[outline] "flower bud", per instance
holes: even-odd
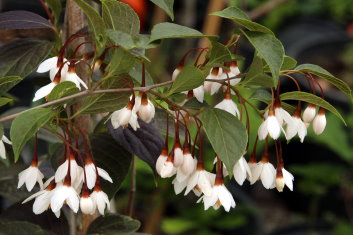
[[[182,170],[184,174],[189,175],[195,170],[196,164],[195,166],[195,161],[191,154],[190,153],[186,153],[185,155],[184,153],[184,158],[182,166],[181,165],[181,170]]]
[[[320,108],[318,113],[314,119],[313,122],[313,130],[316,135],[320,135],[324,130],[326,126],[326,122],[325,111],[324,109]]]
[[[92,198],[88,195],[89,196],[85,195],[82,195],[80,199],[80,206],[82,213],[87,214],[92,214],[94,210],[94,206]]]
[[[156,170],[158,174],[161,174],[161,170],[163,166],[163,165],[167,160],[168,156],[166,151],[164,150],[162,150],[162,152],[160,156],[158,158],[156,164]]]
[[[153,104],[152,104],[146,97],[144,101],[143,99],[140,108],[139,106],[138,114],[139,118],[147,123],[151,122],[154,117],[155,113],[155,108]]]
[[[280,176],[276,176],[276,182],[275,180],[277,190],[280,192],[284,192],[283,191],[285,184],[285,182],[283,177],[282,175]]]
[[[163,178],[168,178],[174,175],[175,171],[175,169],[173,164],[168,158],[168,161],[165,162],[162,167],[160,172],[160,176]]]
[[[305,123],[309,123],[310,122],[315,118],[316,110],[315,105],[311,104],[304,110],[303,115],[303,120]]]
[[[131,118],[132,114],[132,110],[127,107],[125,107],[117,111],[113,112],[112,117],[111,115],[111,120],[112,124],[115,129],[119,127],[120,126],[127,126]]]
[[[173,72],[172,77],[172,81],[175,81],[176,78],[182,69],[184,67],[182,65],[178,65],[178,66]]]
[[[184,157],[183,152],[179,146],[176,146],[174,149],[174,165],[175,167],[179,167],[183,165]]]

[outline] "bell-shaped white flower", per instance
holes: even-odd
[[[58,65],[58,57],[56,56],[54,57],[52,57],[45,60],[40,64],[36,72],[40,73],[44,73],[49,71],[51,81],[53,81],[56,75],[60,68],[61,64]],[[68,71],[68,67],[67,63],[65,63],[67,60],[66,58],[63,58],[63,63],[61,71],[61,77],[64,79]]]
[[[84,188],[82,194],[80,198],[80,208],[82,212],[82,213],[87,214],[93,214],[95,211],[95,206],[93,200],[90,195],[89,192],[88,188]]]
[[[209,79],[215,80],[219,80],[220,79],[219,76],[223,73],[222,68],[218,67],[213,67],[215,68],[211,68],[209,75],[206,78],[206,80]],[[218,86],[215,81],[206,81],[204,83],[204,91],[210,94],[213,94],[210,92],[215,90],[215,88],[211,88],[216,84],[216,86]],[[220,87],[219,85],[218,90]]]
[[[180,168],[183,173],[188,176],[193,173],[196,167],[197,161],[197,160],[193,158],[193,157],[189,151],[184,149],[183,153],[184,157],[183,163],[181,167]]]
[[[198,87],[193,89],[193,94],[196,99],[201,103],[203,103],[204,97],[204,86],[202,85]]]
[[[179,167],[183,165],[184,157],[183,152],[180,146],[180,143],[178,142],[176,142],[173,149],[174,153],[174,160],[173,162],[175,167]],[[177,139],[176,141],[178,141]]]
[[[176,78],[179,74],[183,68],[183,65],[181,64],[180,63],[174,71],[173,70],[172,77],[172,81],[175,81]]]
[[[281,166],[278,170],[277,168],[276,181],[276,187],[279,192],[282,192],[285,185],[292,191],[293,191],[293,186],[294,176],[289,172],[282,167]]]
[[[208,172],[202,167],[198,166],[198,167],[190,177],[188,181],[187,188],[184,195],[186,195],[193,189],[197,187],[204,195],[211,196],[212,192],[212,186],[215,179],[215,174]]]
[[[74,154],[70,152],[69,155],[70,163],[70,170],[71,182],[73,185],[76,180],[82,181],[81,180],[81,179],[83,175],[83,168],[77,164],[76,159],[75,161],[75,156]],[[69,164],[69,160],[67,159],[66,158],[65,162],[60,165],[56,171],[55,176],[55,181],[56,183],[60,182],[64,180],[68,172]]]
[[[161,174],[161,170],[164,164],[167,160],[168,156],[168,151],[167,146],[165,146],[162,151],[160,156],[157,158],[156,165],[156,170],[159,175]],[[168,138],[167,136],[166,138]]]
[[[128,105],[123,108],[112,113],[111,118],[111,120],[110,118],[113,128],[116,129],[120,127],[120,126],[125,127],[127,127],[129,123],[130,125],[135,131],[140,127],[138,123],[137,116],[137,115],[133,108],[134,108],[134,101],[130,101]]]
[[[50,180],[49,184],[46,186],[44,190],[41,190],[27,198],[21,203],[23,204],[33,199],[35,199],[32,209],[35,215],[36,214],[37,215],[42,213],[48,209],[50,205],[50,201],[52,194],[53,189],[55,189],[56,185],[54,180]],[[60,211],[59,211],[55,213],[56,217],[60,218]],[[47,183],[49,181],[48,179]]]
[[[231,72],[233,76],[236,76],[240,74],[240,72],[239,68],[237,64],[237,61],[233,61],[230,63],[230,67],[229,67]],[[232,79],[231,81],[231,85],[233,86],[240,82],[241,78],[235,78],[237,79]]]
[[[291,122],[288,123],[286,127],[286,136],[287,140],[289,140],[293,138],[294,136],[298,134],[299,137],[301,142],[303,143],[304,139],[307,134],[307,128],[304,122],[301,120],[300,115],[296,114],[294,115],[293,116]]]
[[[271,163],[267,161],[261,160],[262,161],[258,162],[256,166],[252,172],[252,181],[249,183],[254,184],[260,178],[263,185],[266,189],[274,188],[275,179],[276,175],[276,171],[274,167]]]
[[[235,103],[231,98],[230,94],[226,94],[225,98],[219,103],[214,107],[228,112],[235,116],[239,115],[238,116],[239,118],[240,114],[237,105]]]
[[[141,99],[141,103],[140,105],[136,104],[139,103],[135,101],[136,112],[139,118],[147,123],[150,123],[154,117],[155,115],[155,108],[151,101],[148,99],[145,93],[142,93]]]
[[[95,165],[90,159],[86,159],[85,169],[87,182],[86,183],[88,188],[91,189],[94,187],[97,179],[97,172],[99,176],[108,181],[111,183],[113,183],[113,181],[108,172],[107,173],[104,169],[97,167],[97,171]]]
[[[71,186],[71,182],[70,177],[66,177],[64,183],[62,184],[58,184],[52,192],[52,195],[50,201],[50,206],[53,212],[55,213],[59,211],[62,207],[65,202],[68,205],[76,214],[79,208],[79,196],[75,189]]]
[[[243,156],[241,156],[237,163],[234,166],[233,170],[233,174],[235,179],[239,185],[242,185],[246,178],[250,179],[251,181],[252,176],[251,171],[248,164]]]
[[[64,79],[61,80],[61,82],[68,81],[75,83],[76,87],[80,90],[81,90],[81,84],[85,89],[89,89],[88,88],[85,82],[77,75],[75,71],[70,71],[69,69],[69,71],[66,75]]]
[[[314,119],[313,122],[313,130],[316,135],[320,135],[324,130],[326,126],[326,120],[325,111],[324,109],[320,107],[318,113]]]
[[[44,176],[38,168],[36,162],[32,163],[32,165],[26,169],[21,172],[20,172],[18,176],[19,180],[17,188],[19,188],[24,184],[25,184],[28,191],[31,191],[36,183],[37,182],[39,183],[41,190],[43,187],[43,180]]]
[[[47,96],[48,96],[57,84],[58,83],[52,82],[50,83],[49,84],[42,87],[38,90],[36,91],[35,96],[33,99],[33,103],[34,102]]]
[[[223,206],[225,211],[229,212],[231,207],[232,208],[233,208],[237,205],[236,204],[231,193],[228,190],[223,183],[221,184],[216,184],[212,189],[211,195],[209,196],[204,195],[203,194],[202,199],[204,203],[204,208],[205,210],[210,209],[208,208],[212,206],[216,210],[221,206]]]
[[[275,114],[273,110],[270,110],[268,117],[265,120],[260,126],[258,130],[258,134],[259,140],[263,140],[266,138],[268,134],[274,139],[278,139],[280,135],[281,131],[281,126],[278,120],[275,116]]]
[[[4,134],[1,138],[0,143],[0,156],[2,159],[6,159],[6,149],[4,143],[4,142],[8,144],[12,145],[12,143]]]
[[[168,156],[167,161],[165,161],[161,168],[160,173],[161,178],[167,178],[171,177],[175,174],[177,170],[174,166],[173,162],[173,158],[170,153],[170,156]]]
[[[176,177],[172,182],[173,186],[174,186],[174,190],[176,195],[180,194],[187,186],[189,178],[190,177],[186,177],[183,181],[178,181]]]
[[[310,104],[304,111],[303,114],[303,120],[305,123],[309,123],[315,118],[316,112],[316,106],[314,104]]]
[[[110,204],[109,199],[106,193],[105,194],[97,184],[94,190],[90,195],[93,201],[94,208],[93,211],[95,211],[97,207],[99,212],[102,215],[104,215],[105,208],[108,208],[106,209],[110,210]]]
[[[277,118],[279,124],[282,126],[291,122],[292,120],[292,118],[290,114],[280,106],[277,106],[277,108],[275,104],[275,110],[274,108],[275,113],[275,117]]]

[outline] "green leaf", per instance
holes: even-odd
[[[214,150],[225,164],[227,169],[232,169],[242,155],[243,156],[246,152],[246,147],[248,138],[246,130],[242,123],[236,117],[229,113],[225,111],[219,109],[213,108],[206,108],[199,116],[199,117],[203,124],[204,129],[211,144]]]
[[[110,62],[108,68],[109,76],[125,74],[129,73],[129,72],[132,68],[136,60],[129,52],[121,48],[115,48],[111,57]]]
[[[121,31],[126,33],[130,35],[137,35],[140,31],[140,24],[139,19],[137,15],[133,9],[128,5],[124,3],[114,0],[101,0],[102,4],[102,14],[103,20],[107,28]]]
[[[293,91],[294,92],[289,92],[281,94],[280,97],[281,100],[298,100],[303,101],[314,104],[327,110],[331,112],[336,115],[339,119],[341,119],[344,124],[346,125],[346,123],[342,116],[341,115],[336,109],[336,108],[329,103],[323,99],[317,96],[310,93],[305,92]]]
[[[208,64],[212,66],[212,65],[217,64],[223,64],[223,62],[229,61],[233,58],[231,58],[231,54],[227,47],[224,45],[216,41],[212,40],[211,39],[212,48],[208,56],[209,60]]]
[[[204,75],[201,70],[191,65],[188,65],[183,68],[176,78],[167,94],[170,95],[178,92],[191,90],[203,84],[204,80]]]
[[[156,40],[164,39],[169,38],[198,38],[207,37],[207,36],[196,30],[188,27],[172,23],[164,22],[165,23],[160,23],[154,26],[151,32],[151,34],[150,43]]]
[[[347,95],[350,96],[351,96],[351,90],[349,86],[343,81],[335,77],[330,73],[326,70],[322,68],[319,66],[311,64],[304,64],[297,66],[294,70],[302,71],[304,72],[308,72],[315,75],[320,77],[326,80],[343,92]]]
[[[120,109],[126,105],[127,105],[129,97],[131,93],[129,92],[113,92],[115,93],[110,93],[98,94],[90,96],[84,98],[82,103],[79,109],[75,115],[83,113],[88,113],[92,114],[97,113],[111,112]],[[113,77],[103,83],[101,89],[127,88],[129,87],[126,82],[118,77]]]
[[[45,0],[45,1],[52,12],[53,15],[56,23],[57,24],[59,23],[60,17],[61,12],[62,8],[61,0]]]
[[[166,12],[172,20],[173,21],[174,21],[174,17],[173,8],[174,0],[149,0],[158,6]]]
[[[50,102],[51,101],[65,97],[71,95],[78,93],[80,90],[76,87],[75,83],[69,81],[65,81],[65,82],[60,83],[56,86],[54,88],[51,92],[48,97],[48,101]]]
[[[131,35],[122,31],[116,30],[107,29],[106,32],[108,36],[114,43],[114,45],[118,45],[122,47],[126,50],[129,50],[136,47],[136,45]]]
[[[100,53],[103,49],[105,45],[106,40],[104,23],[98,12],[96,10],[83,0],[74,0],[78,6],[82,9],[88,20],[89,26],[93,32],[95,40],[96,40],[97,54],[101,54]]]
[[[106,192],[109,198],[113,198],[129,171],[131,161],[132,157],[131,154],[118,144],[116,142],[109,134],[95,134],[90,137],[90,139],[93,157],[98,167],[100,167],[108,172],[113,180],[113,184],[104,180],[101,181],[104,192]]]
[[[241,82],[244,86],[255,86],[268,87],[270,88],[274,86],[272,77],[264,73],[263,68],[263,63],[262,59],[255,55],[252,63],[250,66],[246,76]]]
[[[297,66],[297,61],[293,58],[289,56],[285,55],[284,58],[281,68],[281,70],[289,70],[295,68],[296,64]]]
[[[22,80],[22,78],[18,76],[8,76],[0,79],[0,96],[4,95],[4,94],[17,84]]]
[[[96,219],[92,222],[88,228],[87,234],[108,234],[125,235],[130,234],[137,231],[141,225],[139,221],[127,216],[116,214],[108,214],[110,215],[101,216]]]
[[[274,35],[273,34],[273,32],[269,29],[257,23],[250,20],[249,18],[243,11],[236,7],[229,7],[221,11],[212,13],[210,15],[220,16],[221,17],[231,19],[238,24],[246,28],[251,31],[256,31]]]
[[[0,107],[5,105],[12,101],[12,99],[3,97],[0,97]]]
[[[284,49],[282,44],[277,38],[272,35],[259,32],[243,32],[243,33],[254,47],[258,54],[258,56],[265,60],[267,64],[268,64],[274,80],[274,85],[276,88],[279,75],[280,69],[283,63],[284,55]]]
[[[36,109],[32,109],[25,112],[16,117],[12,123],[10,131],[10,134],[13,146],[14,155],[15,163],[18,159],[22,149],[26,143],[38,130],[49,122],[56,114],[55,112],[48,108],[38,108]]]
[[[15,76],[24,77],[35,70],[38,66],[41,61],[45,59],[49,52],[52,47],[52,42],[30,39],[20,39],[0,47],[0,77],[11,76]],[[12,77],[12,82],[18,80]]]
[[[44,230],[39,226],[38,225],[27,222],[19,221],[10,221],[2,220],[1,219],[0,224],[1,229],[0,234],[7,235],[19,235],[17,234],[26,235],[50,235],[50,233],[49,233]]]

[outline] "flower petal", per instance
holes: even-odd
[[[56,84],[52,82],[36,91],[35,96],[33,99],[33,103],[34,102],[45,97],[50,94],[53,89],[56,85]]]

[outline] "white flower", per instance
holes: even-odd
[[[154,117],[155,115],[155,108],[151,101],[147,99],[147,96],[144,101],[144,99],[142,99],[141,104],[139,107],[137,112],[136,112],[139,118],[147,123],[150,123]]]
[[[250,183],[251,184],[255,183],[259,178],[259,176],[258,174],[255,179],[255,176],[256,175],[254,175],[257,168],[258,163],[256,162],[254,162],[250,160],[248,163],[249,168],[251,173],[251,178],[249,174],[247,175],[247,179]]]
[[[70,164],[70,169],[71,183],[74,184],[77,180],[81,182],[83,170],[81,166],[78,165],[75,159],[75,156],[71,153],[69,154]],[[56,183],[60,182],[64,179],[68,172],[68,162],[67,158],[64,163],[60,165],[56,171],[55,176],[55,181]]]
[[[216,68],[211,68],[209,75],[205,78],[208,79],[218,80],[220,75],[222,74],[222,68],[214,67]],[[214,90],[214,88],[212,88],[216,82],[212,81],[205,81],[204,84],[204,91],[211,94],[211,90]]]
[[[242,185],[246,178],[250,179],[252,178],[251,171],[248,164],[243,156],[241,156],[237,163],[234,166],[233,170],[233,174],[235,179],[239,185]]]
[[[180,168],[184,174],[189,175],[195,170],[197,164],[197,160],[193,158],[193,157],[189,151],[185,151],[184,149],[184,154],[183,152],[184,158],[183,163],[181,167]]]
[[[60,64],[58,68],[58,57],[56,56],[54,57],[52,57],[45,60],[40,64],[37,70],[38,73],[44,73],[49,71],[50,73],[50,77],[51,81],[53,81],[60,67]],[[61,79],[62,77],[64,80],[68,70],[68,66],[67,63],[65,63],[61,71]],[[68,61],[64,58],[63,61],[64,62]]]
[[[312,104],[311,104],[304,110],[303,115],[303,120],[305,123],[309,123],[315,118],[316,110],[316,106]]]
[[[281,131],[281,127],[279,122],[277,118],[275,117],[273,112],[270,112],[270,113],[263,123],[260,126],[258,130],[258,136],[260,140],[264,140],[267,136],[268,134],[274,139],[275,139],[279,138]]]
[[[163,165],[167,160],[168,156],[167,151],[169,150],[163,149],[161,154],[158,158],[156,162],[156,170],[159,175],[161,174],[161,170],[163,166]]]
[[[235,116],[237,116],[237,114],[239,118],[240,114],[236,104],[235,103],[231,98],[226,95],[226,96],[223,100],[214,107],[228,112]]]
[[[313,130],[316,135],[320,135],[324,130],[326,126],[326,118],[324,109],[320,108],[317,115],[316,116],[313,121]]]
[[[89,89],[88,88],[84,81],[76,74],[77,73],[73,71],[69,71],[66,75],[65,78],[61,79],[61,82],[68,81],[75,83],[76,87],[80,90],[81,90],[81,84],[85,89]]]
[[[47,96],[48,96],[57,84],[58,83],[52,82],[48,84],[36,91],[35,96],[33,99],[33,103],[34,102]]]
[[[64,184],[58,184],[52,192],[52,195],[50,201],[50,206],[51,208],[54,213],[58,212],[62,207],[65,202],[68,205],[76,214],[79,208],[79,196],[75,189],[71,187],[70,183],[64,182]]]
[[[0,156],[2,159],[6,159],[6,149],[4,143],[4,142],[8,144],[12,145],[12,142],[4,135],[3,135],[0,141]]]
[[[280,107],[275,107],[275,116],[277,119],[280,125],[282,126],[282,125],[290,123],[292,119],[291,115],[285,110],[282,107],[278,106]]]
[[[204,203],[204,208],[205,210],[209,209],[209,207],[213,206],[215,210],[222,206],[224,207],[225,211],[229,212],[230,208],[234,208],[235,206],[236,205],[232,195],[224,185],[223,183],[219,185],[215,185],[212,189],[211,195],[209,196],[205,196],[207,195],[202,196],[202,199]]]
[[[203,103],[204,97],[204,86],[202,85],[198,87],[193,89],[193,94],[197,100],[201,103]]]
[[[187,188],[184,195],[187,195],[190,191],[196,187],[200,189],[200,191],[206,195],[207,196],[211,196],[212,192],[212,185],[215,179],[215,174],[205,171],[207,170],[201,169],[197,169],[191,176],[188,181]]]
[[[176,143],[174,147],[174,160],[173,162],[175,167],[179,167],[183,165],[184,158],[183,151],[182,151],[179,143]]]
[[[80,208],[82,212],[82,213],[87,214],[93,214],[95,211],[95,206],[93,201],[90,195],[83,192],[81,197],[80,200]]]
[[[278,172],[277,170],[276,181],[276,187],[279,192],[282,192],[285,185],[292,191],[293,191],[293,186],[294,176],[289,172],[283,168]]]
[[[108,210],[110,210],[110,206],[109,199],[106,193],[105,193],[100,189],[101,188],[96,186],[94,190],[95,191],[90,194],[92,195],[90,195],[93,201],[94,208],[93,211],[95,211],[97,207],[99,212],[99,213],[103,215],[104,215],[105,208],[107,207]]]
[[[33,211],[35,215],[40,214],[47,210],[49,208],[51,196],[52,196],[52,191],[55,187],[55,182],[53,181],[51,181],[49,185],[43,190],[39,191],[36,193],[32,195],[23,201],[22,204],[23,204],[35,198],[35,200],[33,206]],[[59,218],[60,214],[60,210],[58,213],[55,213],[58,218]]]
[[[276,175],[276,171],[273,165],[272,164],[268,162],[260,161],[253,170],[252,173],[252,181],[249,183],[253,184],[260,178],[263,185],[266,189],[274,188],[275,179]]]
[[[114,129],[116,129],[120,127],[120,126],[125,127],[127,127],[129,123],[130,125],[135,131],[140,127],[138,123],[137,118],[136,112],[131,109],[133,109],[132,105],[134,104],[132,103],[130,103],[125,107],[112,113],[111,118],[111,122]]]
[[[165,161],[161,168],[160,173],[161,178],[168,178],[172,176],[176,173],[176,168],[175,168],[173,163],[170,157],[169,156],[166,162]]]
[[[305,124],[301,119],[299,116],[293,116],[292,119],[292,121],[287,124],[286,129],[286,136],[287,140],[289,140],[293,138],[294,136],[298,134],[299,137],[301,142],[303,143],[304,139],[307,134],[307,128]]]
[[[16,188],[20,188],[23,184],[25,184],[28,191],[31,191],[36,183],[37,182],[39,183],[41,190],[43,187],[43,183],[42,178],[43,180],[44,176],[39,169],[38,170],[37,164],[32,164],[31,166],[19,173],[18,178],[19,178],[18,187]]]
[[[189,177],[187,177],[182,181],[178,181],[176,177],[172,182],[172,183],[174,186],[174,190],[176,195],[180,194],[186,187],[189,179]]]
[[[86,162],[85,166],[86,176],[87,182],[86,183],[88,188],[91,189],[95,186],[96,180],[97,179],[96,168],[95,164],[92,162],[91,162],[87,164]],[[98,175],[111,183],[113,183],[113,181],[108,173],[104,169],[97,167]]]
[[[182,69],[184,67],[182,65],[178,65],[178,66],[173,72],[172,77],[172,81],[175,81],[176,78]]]

